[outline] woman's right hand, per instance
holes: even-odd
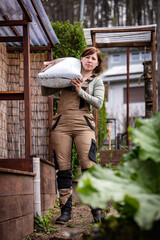
[[[84,80],[82,77],[80,81],[78,78],[73,79],[75,80],[71,80],[71,84],[74,86],[75,86],[76,91],[78,94],[81,89],[81,86]]]

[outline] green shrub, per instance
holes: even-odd
[[[80,166],[78,156],[75,145],[73,142],[72,155],[72,179],[78,179],[81,175]]]
[[[98,144],[99,144],[98,148],[100,149],[102,146],[107,135],[106,122],[107,118],[106,120],[106,112],[105,101],[105,97],[104,99],[102,108],[98,111]]]
[[[86,47],[87,47],[84,35],[83,28],[81,25],[81,20],[80,22],[76,22],[72,25],[69,21],[64,22],[66,23],[60,22],[59,21],[57,22],[51,23],[52,26],[60,42],[60,44],[56,44],[54,49],[53,50],[53,59],[58,58],[67,57],[71,57],[80,58],[81,54]]]

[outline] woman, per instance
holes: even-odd
[[[55,159],[58,171],[57,176],[58,187],[60,198],[61,216],[56,221],[56,223],[66,224],[71,219],[72,203],[72,177],[71,162],[72,142],[74,141],[78,155],[82,172],[96,163],[96,149],[97,151],[95,136],[95,127],[94,118],[90,110],[90,105],[98,109],[102,107],[104,96],[104,86],[102,80],[94,75],[101,71],[102,67],[102,59],[100,51],[94,47],[90,47],[85,49],[80,58],[82,66],[81,71],[82,77],[81,81],[78,79],[71,80],[72,86],[62,90],[57,112],[53,120],[53,125],[51,135],[52,143],[54,151],[54,159]],[[101,210],[99,209],[92,210],[92,212],[95,222],[99,221],[102,216]]]

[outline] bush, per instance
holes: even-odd
[[[53,50],[53,59],[58,58],[67,57],[71,57],[80,58],[81,54],[86,47],[87,47],[84,35],[83,28],[81,25],[81,21],[79,22],[75,22],[74,25],[70,24],[69,20],[64,23],[63,22],[59,22],[51,23],[52,26],[60,42],[60,44],[56,44],[54,49]]]
[[[98,144],[99,144],[98,148],[100,149],[102,146],[105,140],[107,135],[106,122],[107,118],[106,120],[106,112],[105,101],[105,97],[104,99],[102,108],[98,111]]]

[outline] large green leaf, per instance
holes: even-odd
[[[118,177],[115,172],[109,169],[104,169],[102,168],[98,165],[97,165],[93,167],[88,172],[84,173],[84,174],[79,182],[77,190],[78,191],[83,202],[88,204],[90,203],[93,208],[100,207],[104,208],[109,200],[119,201],[123,201],[124,197],[124,195],[128,195],[128,190],[130,193],[130,189],[128,186],[128,179]],[[131,183],[132,185],[132,191],[140,193],[141,192],[141,188],[133,183]]]
[[[139,160],[135,154],[133,154],[133,151],[128,154],[127,154],[123,157],[125,160],[122,165],[118,166],[117,171],[118,169],[118,174],[122,177],[130,179],[140,186],[146,189],[146,191],[149,191],[153,193],[160,194],[160,163],[157,163],[149,159],[144,162],[144,161]],[[139,147],[137,147],[133,150],[137,151],[135,150]]]
[[[111,169],[104,169],[97,165],[93,167],[83,175],[79,182],[77,190],[79,193],[80,197],[84,203],[89,204],[94,208],[100,207],[105,208],[108,201],[113,200],[119,204],[121,216],[126,217],[133,218],[140,227],[147,230],[150,229],[155,221],[160,220],[160,113],[155,113],[152,119],[146,120],[137,120],[137,129],[131,129],[130,132],[133,141],[136,145],[130,153],[123,155],[123,162],[118,166],[116,171]]]
[[[160,219],[160,195],[152,193],[151,191],[138,185],[137,182],[127,179],[123,177],[116,176],[116,172],[109,169],[104,169],[97,165],[96,165],[88,172],[84,173],[78,185],[77,190],[79,194],[82,201],[86,204],[90,204],[94,208],[100,207],[104,209],[107,205],[107,202],[111,200],[118,202],[123,202],[128,205],[133,209],[134,207],[134,211],[131,211],[134,213],[133,218],[141,228],[145,229],[149,229],[152,227],[152,223],[156,220]]]
[[[138,119],[136,122],[137,129],[136,127],[136,129],[130,128],[129,127],[129,131],[131,134],[131,138],[136,145],[137,143],[140,147],[139,155],[140,159],[145,160],[150,158],[155,161],[158,162],[160,162],[160,113],[156,112],[158,113],[155,113],[152,119]]]

